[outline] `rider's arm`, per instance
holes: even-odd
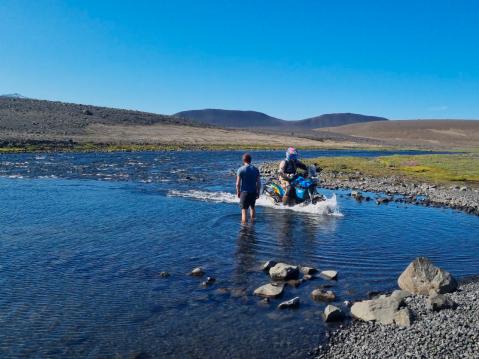
[[[285,165],[286,167],[286,163],[284,160],[280,162],[279,169],[279,174],[280,178],[287,180],[289,179],[289,177],[285,172],[284,174]]]
[[[307,170],[308,169],[307,165],[306,165],[302,162],[298,160],[296,161],[296,165],[299,169],[300,168],[304,170]]]

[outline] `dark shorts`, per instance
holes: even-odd
[[[241,192],[240,195],[240,208],[243,209],[248,209],[249,207],[254,208],[255,208],[256,196],[258,195],[255,193],[245,192]]]

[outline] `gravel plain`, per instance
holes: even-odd
[[[458,291],[445,295],[457,304],[456,309],[444,309],[438,312],[432,312],[427,309],[425,296],[413,296],[405,299],[406,305],[413,314],[414,321],[410,327],[403,328],[392,325],[383,325],[372,322],[366,322],[353,320],[350,325],[342,329],[335,330],[329,334],[330,339],[328,343],[311,351],[310,356],[317,358],[438,358],[479,358],[479,278],[461,283]]]

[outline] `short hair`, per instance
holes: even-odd
[[[249,164],[250,162],[251,164],[252,159],[251,155],[249,153],[245,153],[242,157],[243,162],[245,162]]]

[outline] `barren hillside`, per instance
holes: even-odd
[[[349,141],[347,136],[319,132],[310,138],[306,138],[296,135],[281,133],[265,133],[242,130],[224,129],[171,116],[135,111],[68,103],[0,96],[0,144],[7,146],[33,144],[47,142],[55,143],[82,144],[87,143],[128,145],[133,144],[195,146],[270,146],[327,147],[359,146],[360,140]]]
[[[450,148],[479,147],[479,120],[405,120],[397,121],[387,121],[371,122],[359,124],[354,124],[338,127],[322,128],[321,131],[326,131],[332,133],[371,139],[380,140],[390,144],[442,148]]]

